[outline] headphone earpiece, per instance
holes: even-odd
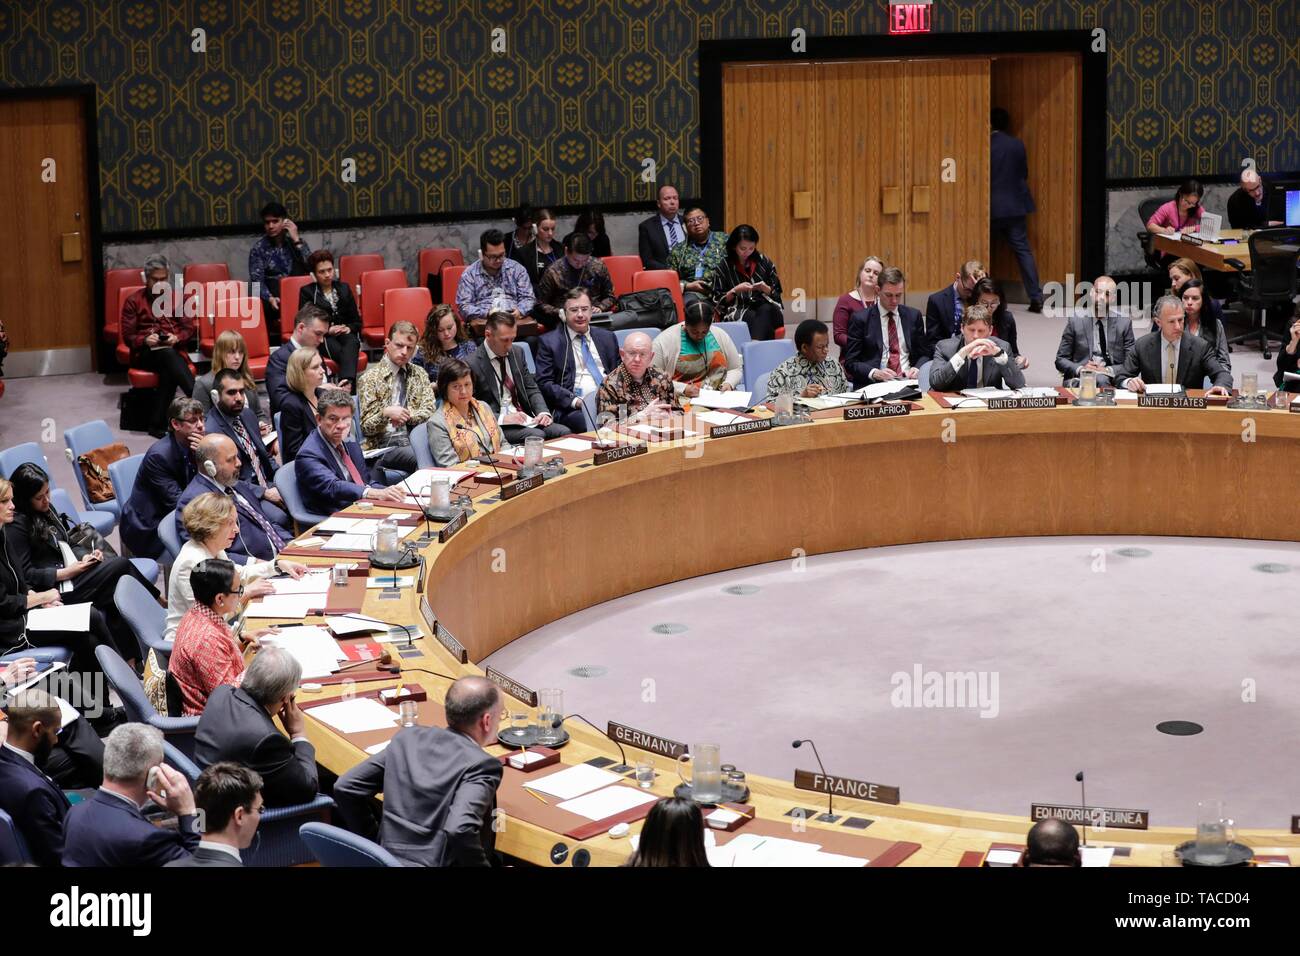
[[[220,402],[218,389],[214,389],[210,390],[210,396],[213,404],[218,406]]]
[[[215,478],[217,475],[217,467],[212,460],[208,460],[203,463],[203,469],[206,475],[211,478]]]

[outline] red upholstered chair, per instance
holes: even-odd
[[[419,251],[418,266],[419,286],[428,288],[428,277],[432,274],[440,275],[444,266],[451,265],[464,265],[464,259],[461,250],[457,248],[426,248]]]
[[[444,266],[442,270],[442,303],[453,305],[453,310],[457,316],[463,319],[458,308],[454,305],[458,286],[462,275],[469,266],[463,265],[456,266]]]
[[[683,297],[681,291],[681,281],[677,273],[672,270],[647,270],[636,272],[633,277],[633,286],[632,291],[641,291],[658,288],[663,288],[669,290],[675,303],[679,322],[685,322]]]
[[[358,363],[357,367],[358,377],[365,371],[368,366],[367,354],[364,350],[358,353]],[[339,366],[334,360],[327,358],[323,358],[323,362],[326,368],[332,376],[337,376],[339,371]]]
[[[362,294],[359,302],[362,319],[362,339],[364,347],[380,347],[384,341],[385,331],[383,316],[384,297],[387,290],[407,287],[407,279],[404,269],[385,269],[381,268],[362,273],[360,279]]]
[[[210,318],[214,310],[209,300],[213,283],[222,295],[227,287],[221,284],[230,282],[231,278],[227,263],[192,263],[184,266],[182,275],[185,290],[197,288],[199,299],[199,329],[200,349],[206,355],[211,355],[214,337],[211,333],[211,325]]]
[[[313,282],[313,276],[285,276],[280,281],[281,342],[286,342],[291,338],[299,305],[300,292],[301,288]]]
[[[123,287],[140,287],[144,281],[143,269],[120,268],[107,270],[105,274],[105,304],[104,311],[105,321],[102,334],[105,341],[114,343],[118,340],[121,309],[118,292]]]
[[[207,281],[193,286],[186,284],[186,308],[192,310],[197,317],[200,351],[205,355],[211,356],[215,339],[213,328],[213,318],[224,312],[228,315],[231,307],[229,303],[249,296],[249,283],[241,280],[226,279]]]
[[[633,281],[636,273],[642,271],[642,264],[639,256],[608,256],[601,260],[609,271],[615,295],[620,296],[633,292]]]
[[[403,320],[411,322],[416,326],[419,336],[423,335],[425,324],[432,305],[431,295],[427,287],[415,288],[390,288],[384,293],[383,308],[384,337],[386,339],[393,324]]]
[[[256,380],[263,380],[270,353],[267,328],[261,298],[246,298],[231,301],[225,315],[214,317],[214,338],[226,331],[235,331],[243,337],[247,351],[247,360],[250,372]]]
[[[361,291],[360,286],[364,273],[368,271],[382,270],[386,268],[383,256],[379,254],[354,254],[339,256],[337,262],[337,275],[339,280],[347,283],[358,297],[358,306],[360,309],[361,297]]]

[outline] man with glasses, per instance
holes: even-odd
[[[300,238],[298,227],[288,216],[286,208],[278,202],[269,202],[262,208],[260,216],[265,233],[249,251],[249,277],[252,287],[259,290],[269,341],[276,342],[281,339],[280,316],[280,281],[284,276],[308,274],[307,259],[311,251],[306,241]]]
[[[1234,229],[1258,229],[1284,225],[1282,221],[1269,217],[1275,202],[1276,189],[1264,181],[1255,167],[1249,166],[1241,172],[1239,188],[1228,198],[1227,210],[1230,227]]]
[[[212,691],[222,683],[240,687],[245,671],[243,648],[227,621],[239,612],[244,592],[239,572],[232,561],[210,557],[191,568],[189,580],[194,600],[177,627],[167,670],[180,692],[183,716],[200,716]]]
[[[673,412],[680,412],[672,382],[665,374],[653,366],[654,352],[652,340],[646,333],[636,332],[627,337],[620,351],[621,363],[605,379],[597,393],[598,414],[603,418],[609,416],[619,420],[638,420],[666,415]]]
[[[595,429],[596,424],[588,419],[582,408],[583,396],[599,388],[606,377],[619,363],[619,348],[616,335],[607,329],[593,328],[590,321],[593,310],[589,296],[583,288],[570,290],[565,301],[562,325],[539,338],[536,381],[547,403],[554,412],[556,420],[573,432],[583,432]]]
[[[685,241],[674,247],[669,254],[666,267],[676,272],[683,283],[684,306],[688,308],[694,300],[709,298],[713,271],[726,257],[727,232],[710,231],[710,221],[704,210],[697,206],[688,210],[685,220]]]
[[[499,229],[491,228],[482,233],[480,239],[481,259],[470,265],[462,274],[456,292],[456,305],[465,323],[486,319],[490,312],[505,312],[514,316],[516,322],[521,321],[534,307],[533,291],[526,269],[518,262],[506,256],[506,238]]]
[[[261,819],[264,804],[261,794],[264,782],[257,772],[234,762],[224,761],[205,768],[198,778],[194,790],[194,801],[203,824],[202,837],[197,848],[190,857],[166,863],[164,867],[243,867],[240,851],[251,845]]]
[[[130,555],[157,559],[163,553],[163,545],[156,531],[162,517],[175,508],[182,493],[197,473],[193,452],[205,434],[205,421],[201,404],[189,397],[173,399],[168,410],[170,433],[156,442],[148,449],[138,471],[130,496],[123,509],[120,527],[121,540]]]

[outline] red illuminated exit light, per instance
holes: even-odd
[[[889,35],[924,33],[931,32],[931,2],[908,3],[889,3]]]

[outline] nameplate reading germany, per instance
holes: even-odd
[[[1149,811],[1145,810],[1074,806],[1031,804],[1031,819],[1035,821],[1054,818],[1074,825],[1111,828],[1148,830]]]
[[[501,500],[506,501],[542,485],[544,481],[543,475],[539,472],[526,478],[521,478],[509,485],[504,486],[501,491]]]
[[[900,791],[898,787],[889,786],[846,778],[824,775],[820,773],[795,769],[794,786],[799,789],[893,805],[900,804]]]
[[[450,521],[445,524],[438,532],[438,539],[439,543],[444,543],[453,536],[466,525],[468,516],[466,512],[462,510]]]
[[[713,427],[709,433],[709,438],[722,438],[772,429],[772,419],[755,419],[727,425]]]
[[[617,741],[639,749],[674,758],[688,752],[687,744],[659,737],[610,721],[608,725],[608,736]]]
[[[1056,398],[1051,396],[1043,397],[1028,397],[990,398],[986,400],[987,409],[995,410],[1053,408],[1057,406]]]
[[[628,459],[648,452],[648,446],[642,443],[630,445],[625,445],[595,453],[593,461],[595,465],[602,465]]]
[[[1207,401],[1205,397],[1193,397],[1184,395],[1162,394],[1155,395],[1141,394],[1138,398],[1138,407],[1147,407],[1177,408],[1194,409],[1203,409],[1207,407]]]
[[[538,700],[536,691],[532,690],[517,682],[489,666],[485,670],[485,676],[508,694],[529,706],[537,706]]]
[[[846,408],[844,414],[844,420],[849,421],[887,417],[896,417],[910,414],[911,408],[910,404],[904,403],[888,403],[863,406],[854,406]]]

